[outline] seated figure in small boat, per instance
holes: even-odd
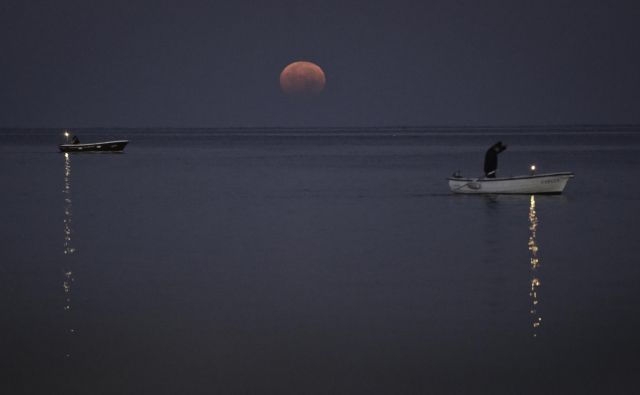
[[[495,178],[497,169],[498,160],[497,158],[498,154],[505,150],[508,146],[501,144],[503,142],[499,141],[488,149],[485,156],[484,166],[485,178]]]
[[[76,138],[78,137],[74,135],[72,139],[72,144],[80,144],[80,142],[78,138]]]

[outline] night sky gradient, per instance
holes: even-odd
[[[444,0],[294,1],[174,1],[164,0],[58,1],[10,0],[0,4],[0,127],[227,127],[424,126],[586,124],[640,124],[640,8],[635,1],[458,1]],[[321,97],[303,100],[288,98],[279,90],[278,77],[283,67],[294,60],[310,60],[324,68],[328,83]]]

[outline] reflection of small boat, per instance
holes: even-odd
[[[98,142],[94,143],[82,144],[63,144],[59,145],[60,151],[63,152],[88,152],[105,151],[109,151],[113,152],[122,151],[128,143],[128,140],[116,140],[114,141]]]
[[[537,174],[498,178],[468,178],[457,175],[448,178],[449,184],[451,191],[456,193],[477,194],[560,194],[564,189],[569,179],[575,176],[570,172],[558,172],[560,173]]]

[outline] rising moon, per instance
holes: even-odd
[[[289,95],[296,96],[300,96],[317,95],[323,90],[326,82],[324,71],[319,66],[314,63],[306,61],[296,61],[286,66],[282,71],[280,75],[280,86],[283,92]]]

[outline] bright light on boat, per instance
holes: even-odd
[[[530,166],[530,170],[531,174],[536,174],[536,166],[535,164],[531,164]]]
[[[64,135],[65,137],[69,137],[69,132],[65,130]]]

